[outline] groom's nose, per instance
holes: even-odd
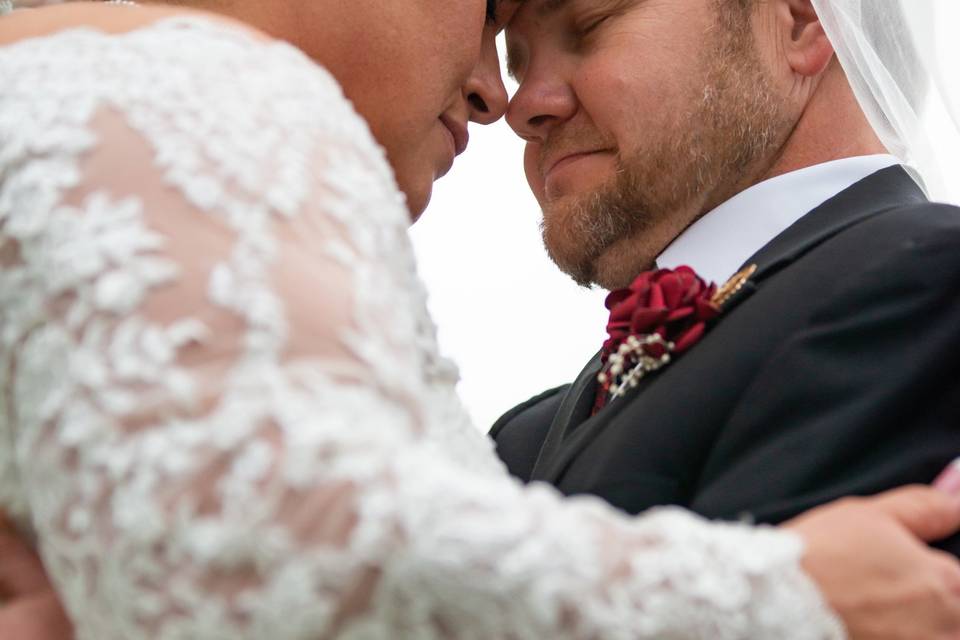
[[[507,108],[508,98],[502,77],[498,53],[495,42],[491,39],[483,47],[480,61],[464,86],[463,93],[470,109],[470,120],[482,124],[492,124],[504,116]]]
[[[508,123],[518,136],[529,142],[543,143],[553,128],[565,122],[575,115],[578,107],[575,93],[570,85],[556,80],[542,80],[528,73],[508,106],[506,118]]]

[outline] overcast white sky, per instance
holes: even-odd
[[[604,292],[583,290],[561,273],[543,251],[539,230],[540,210],[527,189],[521,166],[522,144],[502,122],[488,128],[473,127],[469,150],[459,159],[451,173],[438,183],[431,205],[412,233],[418,254],[420,270],[430,293],[430,306],[440,330],[441,348],[458,363],[462,376],[460,392],[478,427],[485,429],[506,410],[542,390],[572,380],[605,339],[606,312],[603,306]]]
[[[412,232],[422,276],[430,293],[430,306],[440,330],[441,348],[459,364],[462,380],[459,391],[478,428],[486,430],[503,412],[540,391],[572,380],[605,339],[606,310],[603,305],[605,292],[584,290],[560,273],[544,252],[539,232],[540,210],[528,191],[522,170],[522,143],[502,121],[490,127],[472,127],[470,150],[459,158],[452,172],[437,184],[431,206]],[[938,0],[938,5],[952,15],[940,25],[956,25],[960,19],[960,0]],[[960,60],[960,45],[953,36],[941,39],[943,60]],[[943,162],[945,177],[955,183],[960,172],[960,155]],[[947,65],[950,76],[940,79],[952,88],[953,96],[960,95],[960,77]],[[948,129],[947,118],[941,116],[936,126]],[[960,140],[953,146],[960,154]]]
[[[522,170],[522,143],[503,121],[488,127],[472,126],[469,150],[459,158],[450,174],[438,182],[429,208],[412,231],[421,273],[430,293],[430,306],[440,330],[441,348],[459,364],[462,380],[459,390],[478,427],[485,431],[503,412],[540,391],[571,381],[605,340],[606,311],[603,304],[606,292],[581,289],[551,263],[542,246],[539,229],[540,209],[528,190]]]

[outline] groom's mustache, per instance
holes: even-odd
[[[575,155],[597,152],[609,152],[618,153],[616,140],[611,136],[607,136],[599,132],[595,127],[579,125],[569,125],[562,128],[558,128],[551,132],[543,142],[539,144],[539,150],[537,160],[537,167],[541,177],[545,177],[553,167],[563,160]]]

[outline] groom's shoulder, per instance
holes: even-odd
[[[785,262],[783,267],[793,264],[793,269],[772,270],[770,281],[758,288],[767,290],[766,303],[802,308],[794,319],[806,318],[807,323],[841,317],[870,321],[874,312],[888,313],[892,307],[899,317],[906,318],[914,308],[927,308],[935,301],[955,298],[960,278],[960,207],[932,202],[916,202],[885,209],[849,225]],[[960,305],[951,305],[954,314],[960,313]]]
[[[568,388],[571,385],[564,385],[543,392],[518,405],[503,415],[490,430],[489,435],[495,442],[498,454],[506,465],[511,474],[523,480],[528,480],[544,440]]]
[[[569,383],[545,391],[536,395],[512,408],[500,417],[491,428],[488,434],[495,440],[503,431],[510,424],[518,417],[534,408],[540,409],[539,413],[549,409],[554,403],[558,407],[564,392],[570,387]],[[552,421],[553,415],[549,415],[549,421]]]
[[[948,204],[932,202],[917,202],[894,207],[881,212],[869,219],[866,224],[853,225],[845,235],[853,237],[878,234],[891,239],[898,240],[915,237],[925,237],[931,234],[946,233],[949,239],[955,238],[954,234],[960,231],[960,207]]]
[[[834,255],[845,252],[868,270],[884,264],[895,264],[907,270],[928,268],[931,263],[960,266],[960,207],[941,203],[921,202],[898,206],[881,212],[860,224],[853,225],[836,236],[831,242]]]

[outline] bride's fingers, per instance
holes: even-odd
[[[949,493],[960,494],[960,458],[957,458],[943,471],[935,481],[933,486],[942,491],[945,491]]]
[[[53,591],[19,599],[0,607],[0,638],[39,640],[71,640],[73,636],[72,626]]]
[[[943,539],[956,533],[960,527],[960,498],[956,494],[920,485],[915,485],[892,490],[867,499],[867,503],[873,508],[878,509],[895,519],[917,537],[927,542],[932,542]]]
[[[41,561],[33,549],[21,539],[17,531],[0,512],[0,602],[19,599],[21,597],[51,589],[50,584]],[[14,637],[0,633],[0,638]]]

